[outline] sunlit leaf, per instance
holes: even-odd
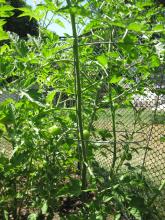
[[[107,203],[108,202],[109,202],[114,198],[109,196],[104,196],[103,198],[103,202]]]
[[[37,213],[33,213],[28,216],[28,220],[37,220],[38,216],[38,214]]]
[[[120,220],[121,219],[121,215],[122,214],[119,213],[115,214],[114,219],[115,220]]]
[[[56,90],[52,90],[54,91],[50,91],[47,96],[46,98],[46,102],[50,104],[52,104],[52,103],[54,99],[55,93],[56,95]]]
[[[106,56],[103,54],[99,56],[98,55],[97,59],[100,64],[104,67],[106,68],[108,64],[108,60]]]
[[[114,84],[119,82],[122,78],[122,76],[119,76],[113,75],[111,79],[110,78],[110,83],[113,83]]]
[[[7,210],[4,210],[4,220],[9,220],[9,214]]]
[[[142,220],[142,218],[139,210],[138,209],[133,207],[134,208],[131,208],[130,212],[133,216],[133,218],[134,216],[136,220]]]
[[[160,24],[156,25],[152,28],[153,33],[154,32],[160,32],[165,31],[165,29],[164,25]]]
[[[143,1],[137,1],[136,5],[140,8],[143,8],[152,6],[154,4],[152,0],[147,0]]]
[[[159,67],[160,65],[160,60],[159,59],[156,55],[152,55],[150,60],[151,64],[151,67]]]
[[[0,28],[0,41],[9,39],[9,38],[8,34],[4,31],[2,31],[4,30]]]
[[[54,22],[60,26],[60,27],[65,28],[65,26],[64,22],[63,22],[59,19],[55,19]]]
[[[138,23],[134,22],[136,23],[132,23],[128,25],[127,29],[130,30],[137,32],[145,31],[147,28],[148,27],[144,24],[142,23]]]
[[[24,8],[26,7],[22,8],[24,7],[18,9],[23,12],[18,16],[21,17],[27,16],[31,19],[34,18],[39,21],[43,16],[44,18],[44,14],[40,12],[42,11],[35,9],[37,10],[33,10],[29,8]]]
[[[4,44],[4,45],[0,47],[0,55],[1,55],[6,52],[9,48],[10,47],[6,44]]]
[[[47,201],[44,201],[42,206],[41,209],[43,215],[45,215],[47,213],[48,207]]]
[[[4,5],[0,8],[0,12],[3,11],[10,11],[15,10],[13,9],[15,8],[10,5]]]
[[[78,6],[74,7],[70,7],[66,6],[59,9],[60,13],[61,12],[69,13],[77,15],[85,16],[89,16],[90,15],[90,11],[83,7]]]

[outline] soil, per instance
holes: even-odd
[[[37,218],[37,220],[60,220],[60,216],[65,216],[71,214],[78,213],[76,212],[82,208],[84,204],[81,196],[78,197],[69,197],[61,198],[61,203],[57,212],[52,214],[51,216],[45,215],[40,214]],[[29,208],[25,207],[18,211],[17,209],[17,213],[19,212],[20,214],[18,218],[17,216],[17,219],[13,217],[13,213],[9,213],[8,218],[11,220],[27,220],[30,213],[37,213],[37,210],[29,210]],[[88,192],[86,202],[88,202],[94,199],[95,199],[95,197],[94,193]],[[2,217],[0,212],[0,219],[3,219],[3,215]]]

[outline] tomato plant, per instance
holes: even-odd
[[[143,93],[146,86],[152,86],[151,76],[157,67],[164,63],[164,48],[159,46],[164,44],[164,22],[163,18],[164,8],[156,6],[153,1],[111,1],[53,1],[49,0],[37,5],[34,9],[25,7],[21,9],[23,12],[22,16],[34,17],[40,24],[40,33],[38,38],[30,36],[25,40],[12,33],[8,34],[2,30],[5,20],[0,19],[0,40],[4,40],[0,49],[0,72],[1,76],[0,84],[3,95],[7,92],[19,96],[18,100],[7,99],[0,104],[0,135],[9,145],[12,150],[11,155],[0,154],[0,212],[0,218],[7,219],[11,216],[15,219],[21,218],[25,209],[25,217],[31,219],[38,219],[47,216],[53,220],[54,213],[58,213],[65,219],[94,219],[105,219],[110,215],[117,219],[158,219],[158,215],[154,201],[161,192],[162,186],[158,189],[152,187],[152,183],[143,176],[143,167],[133,166],[132,162],[134,153],[138,153],[139,145],[133,142],[135,134],[139,131],[137,125],[142,126],[141,118],[142,110],[133,108],[134,119],[131,125],[132,131],[125,127],[118,114],[120,108],[132,107],[131,101],[134,94]],[[50,22],[60,23],[53,17],[57,14],[70,21],[72,36],[67,35],[62,38],[48,29]],[[111,112],[108,116],[111,120],[111,128],[103,129],[96,125],[99,114],[106,114],[107,108]],[[99,151],[106,157],[110,154],[110,168],[104,169],[98,162],[95,154]],[[0,2],[4,18],[14,9],[5,4],[5,0]],[[121,132],[123,139],[119,140],[119,132]],[[118,124],[124,131],[118,131]],[[6,39],[10,39],[6,45]],[[49,20],[50,15],[54,16]]]

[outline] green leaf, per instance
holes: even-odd
[[[108,56],[110,56],[110,57],[115,59],[119,57],[119,53],[116,51],[112,51],[114,52],[110,52],[109,51]]]
[[[13,11],[14,9],[15,8],[10,5],[3,5],[2,7],[1,5],[0,12],[0,17],[2,12],[2,14],[8,11]],[[3,16],[2,15],[2,17],[3,17]]]
[[[154,2],[151,0],[146,0],[144,1],[137,1],[136,6],[138,6],[138,8],[142,8],[143,10],[143,8],[152,6]]]
[[[4,220],[9,220],[9,216],[8,218],[9,214],[7,210],[4,210]]]
[[[70,8],[70,11],[72,14],[84,16],[89,16],[90,15],[90,11],[89,11],[83,7],[74,7]]]
[[[44,201],[41,209],[43,215],[47,214],[48,206],[47,201]]]
[[[142,220],[142,218],[140,212],[137,208],[133,207],[132,209],[131,207],[130,214],[134,217],[135,217],[136,220]]]
[[[121,23],[123,22],[117,21],[115,22],[110,22],[108,23],[114,26],[119,27],[126,28],[125,24]]]
[[[89,22],[85,27],[83,31],[83,33],[90,31],[95,28],[101,27],[100,26],[100,22],[99,24],[98,20],[93,20]]]
[[[87,168],[90,175],[94,178],[95,177],[93,171],[92,170],[87,163],[84,162]]]
[[[80,195],[81,192],[80,181],[75,179],[72,179],[70,183],[65,185],[64,187],[60,188],[58,192],[57,191],[57,195],[58,197],[63,196],[69,195],[74,196],[72,195],[76,196]]]
[[[2,28],[2,26],[7,22],[3,19],[1,20],[0,21],[0,28]]]
[[[103,202],[106,203],[112,200],[113,198],[114,197],[104,196],[103,198]]]
[[[9,38],[8,34],[3,30],[3,26],[6,22],[6,21],[2,19],[1,21],[0,19],[0,41],[5,40]],[[0,54],[4,53],[3,52],[3,49],[5,48],[1,49],[0,50]]]
[[[110,80],[110,83],[116,84],[117,83],[122,79],[122,76],[118,76],[115,75],[113,76],[112,77]]]
[[[5,0],[0,0],[0,3],[5,3],[7,1]]]
[[[5,5],[0,8],[0,12],[3,11],[10,11],[15,10],[13,9],[15,8],[10,5]]]
[[[150,63],[151,61],[150,66],[153,67],[159,67],[160,66],[160,62],[159,58],[155,55],[152,55],[150,59]]]
[[[18,9],[24,13],[22,13],[18,16],[20,17],[29,16],[30,19],[34,18],[39,21],[40,20],[44,17],[44,13],[41,13],[41,11],[39,9],[33,10],[29,8],[27,8],[23,7],[25,8],[20,8]]]
[[[13,7],[9,5],[3,5],[5,6],[1,6],[0,11],[0,17],[9,17],[13,15],[15,13],[11,11],[14,10],[14,7]]]
[[[0,124],[0,138],[6,130],[5,125],[1,123]]]
[[[134,22],[136,23],[132,23],[128,25],[127,29],[130,30],[134,31],[139,32],[146,30],[147,26],[145,24],[141,23],[140,23]]]
[[[9,37],[7,33],[0,28],[0,41],[9,39]]]
[[[56,93],[56,90],[49,92],[46,98],[46,103],[50,104],[51,106],[53,101],[53,100]]]
[[[107,14],[106,17],[105,23],[107,23],[107,18],[108,20],[108,24],[112,25],[113,26],[119,27],[126,28],[125,23],[124,25],[124,20],[119,20],[114,18],[112,22],[112,17],[109,17]]]
[[[163,179],[159,188],[159,191],[163,191],[161,190],[164,189],[165,185],[165,178],[164,181]]]
[[[11,17],[13,14],[13,12],[9,11],[0,11],[0,17]]]
[[[69,187],[69,193],[74,196],[78,196],[82,193],[81,192],[80,180],[72,179]]]
[[[96,219],[97,220],[103,220],[103,216],[101,214],[97,214]]]
[[[162,24],[159,24],[155,25],[152,29],[153,32],[161,32],[165,30],[164,26]]]
[[[60,27],[65,28],[65,26],[63,22],[59,19],[55,19],[54,22],[60,26]]]
[[[99,56],[98,55],[97,59],[100,64],[104,67],[106,68],[108,64],[108,60],[106,56],[103,54]]]
[[[67,7],[63,7],[59,9],[59,12],[71,13],[71,14],[84,16],[88,17],[90,15],[90,11],[86,9],[86,8],[82,6],[81,7],[79,6],[75,6],[71,7],[65,6]]]
[[[98,133],[101,137],[101,138],[105,140],[107,138],[112,138],[112,136],[111,132],[107,129],[100,129],[99,128]]]
[[[114,219],[115,220],[120,220],[121,219],[121,215],[122,214],[119,213],[115,214]]]
[[[45,105],[44,105],[38,101],[34,100],[29,94],[23,91],[21,91],[20,94],[21,98],[25,97],[32,103],[36,104],[36,105],[41,107],[45,107]]]
[[[37,213],[33,213],[28,216],[28,220],[37,220],[38,214]]]
[[[160,141],[163,142],[165,142],[165,135],[164,135],[160,137]]]
[[[6,52],[9,48],[10,47],[6,44],[0,47],[0,55],[1,55]]]

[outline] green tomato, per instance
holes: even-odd
[[[55,125],[54,125],[48,129],[48,132],[53,135],[59,135],[61,132],[61,128],[59,126]]]
[[[132,154],[131,153],[127,153],[126,156],[126,160],[131,160],[132,158]]]
[[[83,133],[84,140],[85,139],[89,139],[90,135],[89,131],[88,130],[84,130]]]

